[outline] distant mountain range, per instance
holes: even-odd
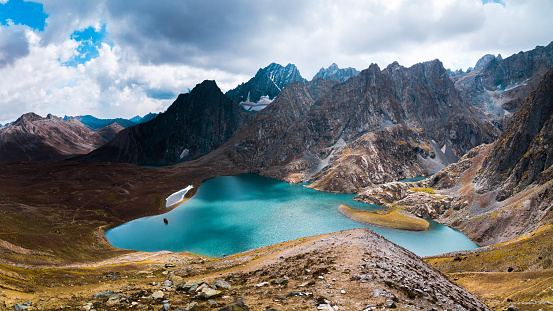
[[[100,119],[89,115],[73,117],[66,116],[62,119],[49,114],[45,119],[33,113],[27,113],[15,121],[0,128],[0,162],[13,161],[31,161],[35,162],[56,161],[72,157],[76,155],[89,153],[115,137],[122,129],[154,119],[158,114],[151,113],[143,117],[137,116],[131,120],[119,118],[113,119]]]
[[[116,124],[109,125],[97,131],[93,131],[76,119],[64,120],[50,114],[45,118],[33,113],[27,113],[14,122],[0,129],[0,162],[17,161],[56,161],[61,160],[73,155],[88,153],[106,142],[122,129],[121,127]]]
[[[100,119],[90,115],[78,116],[74,117],[66,116],[62,119],[69,120],[76,119],[85,125],[94,130],[98,130],[102,128],[111,124],[116,123],[125,128],[149,121],[154,118],[159,114],[156,113],[149,113],[143,117],[137,116],[130,119],[117,118],[113,119]]]

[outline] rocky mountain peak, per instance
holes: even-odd
[[[359,75],[360,76],[368,81],[374,80],[382,74],[379,66],[375,63],[372,63],[368,68],[361,71]]]
[[[219,104],[220,98],[224,95],[214,80],[206,80],[196,85],[189,93],[187,93],[178,95],[177,100],[167,109],[167,113],[171,114],[178,113],[180,109],[189,112],[193,112],[205,109],[210,106],[215,106]]]
[[[44,118],[32,112],[30,112],[25,114],[24,114],[17,119],[13,124],[14,125],[20,125],[24,122],[31,122],[38,121],[43,119]]]
[[[127,128],[118,133],[110,142],[87,155],[77,159],[84,161],[101,161],[124,162],[146,165],[169,165],[195,158],[214,150],[228,140],[248,118],[246,113],[221,92],[215,81],[207,80],[195,86],[188,94],[180,94],[167,111],[147,122]]]
[[[297,81],[306,82],[295,65],[293,64],[289,64],[285,67],[279,64],[273,63],[264,68],[259,69],[254,77],[248,81],[225,93],[225,95],[236,103],[248,108],[254,107],[261,104],[265,107],[279,94],[282,89],[290,83]],[[261,102],[259,101],[265,99]]]
[[[356,69],[351,67],[340,69],[336,63],[332,63],[328,68],[321,68],[317,74],[312,78],[315,79],[320,78],[338,80],[336,81],[343,82],[349,79],[349,78],[357,76],[360,73]]]
[[[388,65],[385,69],[386,70],[391,72],[392,71],[398,70],[402,68],[404,68],[396,61],[394,61],[394,62]]]
[[[496,58],[495,55],[491,54],[487,54],[478,60],[474,68],[474,70],[480,70],[484,68],[489,62]],[[499,57],[501,57],[500,54]]]

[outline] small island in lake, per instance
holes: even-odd
[[[418,231],[423,231],[428,229],[430,225],[428,221],[408,213],[395,208],[390,208],[383,210],[372,211],[359,209],[354,209],[342,204],[339,209],[340,212],[346,216],[356,221],[371,225],[403,230]]]

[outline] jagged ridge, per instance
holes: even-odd
[[[239,133],[209,160],[223,154],[231,158],[233,162],[249,171],[291,182],[308,181],[315,183],[318,189],[333,191],[353,192],[374,182],[378,183],[423,174],[436,165],[440,168],[449,163],[440,148],[458,156],[483,142],[490,142],[497,136],[497,130],[490,124],[483,121],[484,117],[461,100],[441,63],[437,60],[405,68],[396,63],[381,71],[377,65],[372,65],[358,76],[321,93],[317,100],[304,88],[322,84],[318,79],[302,86],[297,84],[283,91],[269,107],[274,110],[257,117],[259,121]],[[389,143],[404,146],[405,152],[389,154],[385,151],[391,147]],[[294,115],[285,122],[277,121],[284,115]],[[298,104],[298,97],[307,102],[315,100],[312,104]],[[293,111],[299,106],[303,107],[301,115]],[[391,140],[387,137],[391,133],[399,134]],[[347,150],[357,150],[353,157]],[[336,171],[337,165],[343,168]]]
[[[350,67],[346,68],[339,68],[337,64],[334,63],[327,68],[321,68],[317,74],[312,78],[315,79],[320,78],[336,80],[340,82],[344,82],[350,78],[357,76],[360,72],[354,68]]]

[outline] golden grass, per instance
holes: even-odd
[[[339,209],[342,214],[356,221],[371,225],[403,230],[416,231],[423,231],[429,228],[429,223],[425,220],[402,212],[398,209],[390,208],[386,210],[370,211],[357,209],[353,209],[345,205],[341,205]]]
[[[449,274],[448,277],[453,279],[459,285],[474,294],[485,303],[494,310],[503,310],[510,305],[515,305],[521,310],[550,310],[551,306],[546,301],[553,301],[553,292],[551,289],[553,285],[553,270],[549,269],[544,271],[520,272],[468,273]]]
[[[411,191],[418,192],[424,192],[430,194],[436,194],[434,190],[430,188],[412,187],[414,188],[410,188]]]
[[[515,272],[553,268],[553,225],[547,225],[535,231],[506,242],[493,245],[489,248],[482,252],[458,256],[462,260],[455,260],[449,256],[437,256],[424,258],[425,260],[435,268],[445,273],[470,272],[506,272],[511,268]]]
[[[494,310],[504,310],[508,305],[513,304],[521,310],[550,310],[551,306],[543,303],[543,301],[553,301],[553,249],[553,225],[547,225],[535,231],[506,242],[493,245],[489,248],[473,254],[446,256],[437,256],[424,258],[426,262],[443,273],[463,287],[476,295]],[[507,302],[508,298],[513,302]]]

